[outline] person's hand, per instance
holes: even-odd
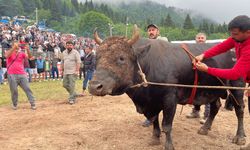
[[[207,72],[208,70],[208,66],[205,64],[199,61],[195,63],[195,67],[200,71]]]
[[[14,43],[13,45],[13,49],[18,49],[19,46],[18,43]]]
[[[201,55],[196,56],[195,59],[194,58],[192,62],[194,66],[197,62],[201,62],[204,58],[204,54],[199,54]]]

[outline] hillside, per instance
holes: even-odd
[[[164,20],[168,14],[170,15],[173,21],[177,27],[181,27],[182,26],[184,21],[187,14],[191,14],[190,15],[195,26],[198,27],[205,19],[209,24],[212,23],[217,24],[213,21],[203,16],[199,15],[199,13],[192,10],[187,10],[181,9],[174,7],[170,7],[147,0],[145,1],[134,2],[129,3],[123,2],[114,4],[112,3],[106,2],[114,11],[115,12],[121,14],[121,12],[124,16],[128,16],[129,22],[131,23],[142,24],[153,23],[160,24],[163,18]]]

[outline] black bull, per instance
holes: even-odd
[[[136,61],[138,60],[148,81],[163,83],[190,84],[189,85],[194,83],[194,72],[190,58],[185,51],[181,48],[179,44],[174,44],[166,42],[160,40],[140,39],[133,45],[133,48],[127,44],[125,40],[119,37],[111,37],[102,42],[97,50],[97,60],[96,71],[92,80],[89,86],[90,93],[101,96],[108,95],[119,95],[125,93],[131,98],[135,105],[138,112],[142,113],[153,122],[153,141],[159,143],[160,131],[158,116],[161,110],[163,111],[162,129],[166,136],[166,140],[165,149],[174,149],[171,136],[172,126],[177,104],[185,104],[187,101],[191,93],[191,89],[189,88],[166,87],[162,86],[150,85],[148,87],[130,88],[131,85],[134,85],[143,82],[138,72],[138,67]],[[221,105],[220,98],[226,98],[227,94],[226,90],[210,89],[197,89],[194,101],[194,104],[199,105],[210,103],[211,109],[209,117],[205,123],[200,129],[198,133],[206,135],[209,129],[211,129],[212,123]],[[232,90],[232,92],[239,104],[239,105],[232,101],[235,108],[236,115],[238,120],[238,127],[233,142],[240,145],[245,144],[245,134],[243,124],[244,107],[243,96],[243,91],[239,90]],[[232,59],[232,52],[228,52],[204,61],[207,65],[220,68],[231,68],[234,63]],[[222,85],[217,78],[204,73],[200,72],[198,74],[198,85],[207,85],[220,86]],[[201,54],[205,50],[212,46],[212,44],[188,44],[190,51],[195,55]],[[244,86],[243,81],[223,81],[233,86]]]

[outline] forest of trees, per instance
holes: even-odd
[[[197,19],[187,12],[185,15],[181,15],[172,8],[168,8],[159,4],[154,4],[153,2],[145,1],[138,4],[122,4],[115,7],[105,3],[95,3],[91,0],[85,0],[85,2],[79,3],[78,0],[5,0],[0,0],[0,16],[9,16],[24,15],[35,21],[36,17],[36,7],[38,10],[38,17],[39,21],[46,22],[46,26],[60,32],[67,33],[73,33],[82,36],[92,36],[93,29],[97,27],[100,34],[104,38],[110,34],[110,28],[112,25],[112,35],[125,35],[128,28],[128,36],[130,36],[133,24],[137,24],[140,27],[142,36],[146,36],[146,26],[150,23],[157,23],[160,27],[162,36],[166,36],[171,40],[192,40],[198,32],[204,32],[208,35],[208,39],[225,38],[228,36],[227,30],[227,26],[225,23],[221,25],[206,19]],[[157,9],[161,11],[160,15],[156,15],[151,11]],[[149,8],[148,3],[152,3]]]

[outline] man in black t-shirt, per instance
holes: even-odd
[[[34,80],[35,82],[37,79],[37,73],[36,62],[36,58],[33,56],[30,60],[29,58],[29,63],[32,76],[32,77]]]

